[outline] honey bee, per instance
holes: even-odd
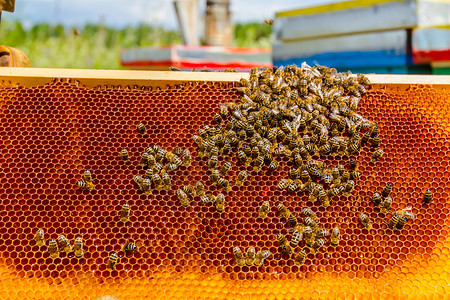
[[[58,257],[59,251],[57,242],[53,239],[50,239],[49,242],[48,250],[50,254],[51,257],[54,258]]]
[[[186,207],[190,205],[189,200],[187,195],[182,189],[178,189],[177,192],[177,196],[182,206]]]
[[[158,151],[156,153],[155,159],[157,163],[161,163],[163,159],[164,159],[166,154],[166,150],[162,147],[159,147]]]
[[[154,172],[152,168],[150,166],[146,171],[144,177],[147,178],[151,178],[151,176],[152,176]],[[165,172],[164,173],[165,175]]]
[[[392,189],[392,185],[391,183],[387,183],[385,187],[383,189],[381,193],[382,198],[383,197],[385,197],[389,196],[389,193],[390,195]]]
[[[244,255],[243,254],[238,246],[234,246],[233,249],[233,253],[235,257],[237,265],[239,266],[243,266],[245,263]]]
[[[271,254],[271,252],[267,250],[263,250],[265,251],[260,251],[257,253],[254,261],[254,265],[257,266],[261,266],[263,264],[264,260],[268,258]]]
[[[163,189],[168,190],[172,189],[171,188],[171,184],[170,175],[169,177],[168,173],[163,173],[162,176],[162,181]]]
[[[375,206],[379,206],[381,204],[382,198],[380,194],[376,192],[373,193],[373,199],[372,197]]]
[[[178,147],[177,147],[173,149],[172,152],[173,153],[176,155],[181,155],[183,153],[183,149]]]
[[[82,189],[84,189],[90,191],[94,189],[94,184],[91,182],[87,182],[83,180],[80,180],[76,182],[76,185]]]
[[[357,171],[353,171],[351,172],[350,173],[350,179],[354,180],[355,179],[359,178],[361,175],[361,173]]]
[[[126,242],[123,246],[122,244],[121,251],[125,252],[138,250],[137,249],[137,246],[132,242]]]
[[[320,190],[319,191],[319,200],[322,206],[327,207],[330,205],[330,200],[326,192],[322,189]]]
[[[89,170],[85,170],[83,176],[84,181],[87,182],[92,182],[92,176],[90,171]]]
[[[220,114],[216,112],[215,114],[214,112],[214,119],[217,124],[221,124],[223,120],[221,115]]]
[[[144,162],[145,164],[145,161],[147,166],[152,168],[157,164],[154,155],[150,154],[149,155],[147,151],[147,155],[144,159],[144,156],[141,157],[141,161],[140,164],[144,166],[145,166]],[[144,160],[145,158],[146,160],[146,161]]]
[[[310,217],[306,217],[305,216],[304,221],[305,226],[312,227],[310,228],[315,228],[317,227],[317,223]]]
[[[373,126],[372,125],[371,136],[372,138],[378,135],[379,133],[378,125],[375,122]]]
[[[376,137],[373,137],[371,144],[371,147],[375,148],[379,147],[380,141],[380,139],[378,135],[374,136]]]
[[[332,174],[331,175],[331,170],[327,168],[327,170],[326,168],[322,177],[324,184],[327,185],[331,184],[331,182],[332,182],[334,178]]]
[[[223,190],[227,192],[231,191],[231,187],[228,180],[221,177],[220,177],[217,182],[220,187],[222,187]]]
[[[138,132],[143,135],[147,134],[146,133],[146,128],[144,124],[140,123],[138,123],[137,128]]]
[[[253,169],[255,172],[259,172],[261,169],[264,163],[264,157],[260,155],[261,156],[259,156],[254,160],[254,164]]]
[[[252,246],[250,246],[247,251],[247,255],[245,260],[245,264],[248,266],[252,266],[254,264],[255,256],[255,248]]]
[[[365,75],[361,74],[357,74],[357,80],[359,84],[365,85],[369,87],[371,87],[371,83],[370,81]]]
[[[191,165],[192,158],[191,155],[190,151],[187,149],[186,148],[183,152],[182,160],[183,162],[183,166],[188,167]]]
[[[341,179],[341,183],[345,183],[348,182],[349,178],[350,180],[350,172],[346,171],[344,171],[341,176],[340,181]]]
[[[361,139],[361,146],[363,146],[368,142],[370,138],[370,135],[369,131],[366,131],[363,135]]]
[[[214,171],[213,169],[211,176],[210,175],[211,182],[215,185],[219,184],[218,183],[219,177],[220,179],[220,174],[218,170],[216,168]]]
[[[316,233],[316,238],[321,238],[326,237],[330,235],[330,232],[328,230],[321,228],[319,228]]]
[[[270,26],[272,26],[274,22],[272,19],[266,19],[265,18],[264,23]]]
[[[427,204],[432,203],[433,197],[432,193],[431,193],[430,189],[428,189],[424,192],[423,199],[423,203]]]
[[[381,158],[384,152],[382,149],[379,149],[377,150],[373,153],[371,161],[372,160],[374,162],[378,162]]]
[[[120,215],[120,219],[122,222],[126,222],[129,221],[130,212],[130,208],[128,203],[125,203],[122,208],[121,211]]]
[[[391,196],[387,196],[383,201],[381,204],[380,212],[381,211],[383,213],[388,213],[390,209],[392,204],[392,200]]]
[[[218,159],[217,155],[212,155],[208,161],[208,167],[211,171],[214,170],[217,165],[218,161]]]
[[[338,227],[334,227],[331,234],[330,241],[331,245],[336,246],[339,244],[340,236],[340,232]]]
[[[284,235],[280,234],[276,234],[276,238],[278,242],[280,245],[281,246],[286,245],[288,243],[286,237]]]
[[[224,177],[231,168],[231,166],[232,166],[230,161],[226,162],[225,162],[222,167],[220,171],[220,174]]]
[[[195,189],[191,186],[182,186],[182,191],[192,198],[196,196],[196,194]]]
[[[289,225],[293,228],[295,228],[296,227],[298,222],[297,223],[297,219],[294,214],[289,214],[288,219]]]
[[[247,157],[247,156],[244,151],[240,150],[238,152],[238,157],[240,164],[241,164],[246,167],[249,166],[249,161]]]
[[[115,252],[113,252],[108,259],[107,266],[107,270],[112,271],[114,270],[117,262],[117,253]]]
[[[303,264],[305,260],[307,255],[305,250],[304,249],[302,250],[296,255],[295,259],[295,263],[299,265]]]
[[[34,239],[35,239],[37,246],[41,247],[42,246],[45,244],[44,231],[43,229],[38,229],[36,232]]]
[[[314,254],[318,252],[321,247],[325,244],[325,240],[323,239],[317,239],[313,244],[311,248],[311,252]]]
[[[348,197],[349,195],[350,197],[350,195],[353,190],[355,186],[355,182],[353,180],[349,180],[345,186],[345,188],[343,192],[344,195]]]
[[[362,213],[359,216],[360,221],[363,226],[367,229],[370,230],[372,228],[372,224],[369,218],[366,214]]]
[[[225,197],[224,196],[221,192],[220,194],[218,194],[215,200],[215,206],[217,211],[219,212],[223,212],[224,210]]]
[[[397,225],[398,230],[399,229],[403,229],[409,219],[406,215],[404,215],[400,217],[399,218]]]
[[[156,186],[154,187],[158,190],[161,190],[163,187],[162,179],[158,173],[154,173],[151,177],[151,182]],[[152,185],[148,183],[149,179],[144,179],[143,184],[144,190],[143,190],[145,194],[148,194],[150,191],[150,185]],[[146,183],[147,180],[147,185]]]
[[[292,248],[289,244],[284,244],[286,245],[281,246],[282,250],[289,255],[291,255],[293,253],[293,249]]]
[[[139,165],[140,164],[142,166],[147,166],[148,164],[148,158],[149,156],[147,152],[143,152],[145,153],[142,153],[140,161]]]
[[[390,229],[395,229],[397,225],[397,224],[399,221],[399,217],[397,213],[394,213],[391,218],[388,222],[387,224]]]
[[[65,251],[67,253],[71,252],[72,248],[72,247],[68,239],[63,235],[59,235],[58,238],[59,247]]]
[[[330,200],[338,195],[345,187],[341,186],[336,186],[332,188],[328,191],[327,195]]]
[[[291,239],[290,244],[291,247],[296,247],[301,240],[302,240],[303,236],[303,235],[302,231],[294,231],[294,232]]]
[[[354,157],[350,157],[349,162],[349,164],[350,170],[354,171],[357,170],[357,162],[355,158]]]
[[[242,170],[238,175],[236,179],[236,186],[242,186],[247,177],[247,172],[244,170]]]
[[[77,237],[75,240],[73,248],[74,253],[75,257],[80,258],[82,258],[84,254],[83,246],[83,242],[81,237]]]
[[[318,222],[319,221],[318,218],[314,212],[309,208],[306,207],[302,209],[302,214],[307,217],[310,217],[314,222]]]
[[[210,194],[205,194],[207,195],[202,196],[200,199],[201,202],[205,204],[207,204],[215,202],[215,197]]]
[[[196,184],[196,195],[200,197],[204,196],[205,194],[205,189],[203,184],[199,181],[197,181]]]
[[[259,210],[259,214],[258,212],[260,218],[266,218],[269,212],[270,207],[269,206],[269,201],[264,201]]]

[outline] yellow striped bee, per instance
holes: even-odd
[[[222,187],[223,190],[227,192],[231,191],[231,187],[228,180],[221,177],[220,177],[218,181],[218,185],[221,187]]]
[[[304,221],[305,226],[308,226],[315,229],[317,227],[317,223],[310,217],[305,217],[303,223]]]
[[[387,196],[383,201],[381,204],[380,212],[381,211],[383,213],[388,213],[390,209],[392,204],[392,200],[391,196]]]
[[[351,175],[349,174],[351,173],[345,170],[342,174],[340,179],[341,181],[341,183],[346,183],[349,179]]]
[[[298,222],[297,223],[297,219],[294,214],[290,213],[292,214],[289,214],[288,219],[289,225],[293,228],[295,228]]]
[[[278,203],[277,206],[277,208],[279,212],[281,217],[288,217],[289,214],[290,216],[290,213],[288,209],[281,203]]]
[[[373,193],[373,199],[372,197],[375,206],[379,206],[381,203],[382,202],[382,198],[380,194],[376,192]]]
[[[207,204],[215,202],[215,198],[214,196],[210,194],[205,194],[207,195],[203,195],[200,199],[200,203],[201,202],[205,204]]]
[[[218,183],[219,177],[220,179],[220,174],[218,170],[216,168],[214,171],[213,169],[211,176],[210,175],[211,182],[215,185],[219,184]]]
[[[268,214],[269,210],[269,201],[264,201],[259,210],[259,217],[262,218],[266,218]]]
[[[293,253],[293,249],[292,248],[289,244],[286,244],[281,247],[283,251],[284,252],[290,255],[291,254]]]
[[[212,155],[208,161],[208,167],[210,171],[214,170],[217,165],[218,160],[218,156],[216,155]]]
[[[59,251],[57,243],[54,239],[50,239],[49,242],[48,250],[50,254],[51,257],[54,258],[58,257]]]
[[[122,208],[121,211],[120,215],[120,219],[122,222],[126,222],[129,221],[130,209],[129,204],[127,203],[125,203]]]
[[[361,146],[363,146],[368,142],[370,138],[370,135],[369,131],[366,131],[363,135],[361,139]]]
[[[224,211],[224,206],[225,198],[223,194],[221,193],[219,194],[218,194],[215,200],[215,204],[214,202],[217,211],[221,213],[222,212]]]
[[[306,217],[310,217],[313,221],[317,223],[319,220],[315,213],[309,208],[306,207],[302,209],[302,214],[306,216]]]
[[[257,266],[261,266],[263,264],[264,260],[268,258],[271,254],[271,252],[267,250],[263,250],[265,251],[260,251],[257,253],[254,261],[254,265]]]
[[[383,156],[384,152],[382,149],[379,149],[375,151],[372,156],[372,161],[374,162],[378,162],[381,158]]]
[[[78,258],[79,258],[83,257],[84,253],[83,246],[83,242],[81,237],[77,237],[75,240],[73,248],[74,252],[74,255]]]
[[[154,185],[157,190],[161,190],[163,187],[162,180],[159,174],[157,173],[153,173],[151,177],[151,181]],[[146,188],[145,187],[144,192],[150,192],[150,185],[146,186],[148,185],[145,184],[146,180],[148,181],[149,179],[144,179],[143,184],[143,186],[148,188]]]
[[[71,252],[72,251],[72,247],[68,239],[63,235],[59,235],[58,238],[59,247],[65,251],[67,253]]]
[[[277,186],[277,189],[285,189],[289,187],[289,186],[292,182],[292,180],[283,178],[284,179],[281,179]]]
[[[331,234],[330,241],[331,245],[336,246],[339,244],[340,236],[340,232],[338,227],[334,227]]]
[[[294,233],[292,235],[290,243],[291,247],[296,247],[300,241],[301,241],[303,237],[303,233],[300,231],[294,231]]]
[[[148,165],[148,161],[149,155],[147,152],[143,152],[141,156],[140,163],[139,161],[140,166],[146,166]]]
[[[424,194],[423,197],[423,203],[427,204],[432,203],[433,197],[432,193],[431,193],[430,189],[427,189]]]
[[[350,170],[353,170],[351,171],[357,170],[357,162],[355,158],[351,157],[350,156],[349,164]]]
[[[370,230],[372,228],[372,224],[369,218],[366,214],[362,213],[359,216],[360,221],[363,226],[367,229]]]
[[[196,192],[194,188],[191,186],[182,186],[182,188],[181,188],[183,192],[184,192],[189,196],[193,198],[196,196]]]
[[[91,182],[87,182],[83,180],[80,180],[76,182],[77,186],[81,188],[82,189],[84,189],[90,191],[94,189],[94,184]]]
[[[117,262],[117,252],[113,252],[108,259],[107,266],[107,270],[112,271],[114,270]]]
[[[269,165],[269,169],[273,171],[278,169],[279,165],[279,164],[276,160],[272,160]]]
[[[323,239],[317,239],[314,243],[311,248],[311,251],[313,254],[318,252],[321,247],[325,244],[325,240]]]
[[[145,178],[151,178],[151,176],[152,176],[154,172],[152,168],[150,167],[148,168],[147,169],[144,175]],[[165,171],[164,174],[166,173]]]
[[[391,218],[388,222],[387,224],[390,229],[395,229],[397,225],[397,224],[399,221],[399,217],[397,213],[394,213]]]
[[[259,156],[254,160],[254,164],[253,169],[255,172],[259,172],[261,169],[264,163],[264,157],[260,155],[261,156]]]
[[[378,135],[377,135],[374,137],[373,138],[371,143],[371,147],[375,148],[379,147],[380,143],[380,139]]]
[[[355,182],[353,180],[349,180],[345,186],[345,188],[343,194],[346,196],[350,196],[350,195],[353,190],[355,186]]]
[[[408,216],[404,215],[402,216],[400,216],[397,224],[397,228],[399,229],[403,229],[403,228],[406,224],[409,219]]]
[[[150,154],[147,153],[146,160],[147,158],[147,166],[152,168],[157,164],[154,155]]]
[[[137,246],[133,243],[131,242],[127,242],[121,247],[121,251],[126,252],[130,251],[134,251],[137,250]]]
[[[321,205],[325,207],[328,207],[330,204],[330,200],[327,194],[328,193],[324,191],[326,190],[320,189],[319,192],[318,197]]]
[[[196,195],[200,197],[204,196],[205,194],[205,189],[203,184],[199,181],[197,181],[196,184]]]
[[[387,183],[385,187],[383,189],[381,193],[382,198],[383,197],[385,197],[389,196],[389,193],[390,195],[392,189],[392,185],[391,183]]]
[[[220,114],[216,112],[215,114],[214,112],[214,119],[217,124],[221,124],[223,120]]]
[[[146,133],[146,128],[144,124],[140,123],[138,123],[137,128],[138,132],[143,135],[147,134]]]
[[[247,251],[247,256],[245,260],[245,264],[248,266],[252,266],[254,264],[255,256],[255,248],[252,246],[250,246]]]
[[[240,150],[238,152],[238,157],[240,164],[241,164],[246,167],[249,166],[250,163],[247,157],[247,156],[244,151]]]
[[[84,175],[83,173],[83,178],[85,182],[92,182],[92,176],[90,171],[89,170],[85,170]]]
[[[231,161],[227,161],[229,162],[225,162],[222,167],[220,171],[220,174],[223,176],[225,176],[229,170],[230,170],[232,165],[231,166]]]
[[[234,246],[233,249],[233,253],[235,257],[236,261],[236,264],[239,266],[243,266],[245,264],[245,260],[243,254],[238,246]]]
[[[183,153],[183,149],[178,147],[177,147],[173,149],[172,152],[173,154],[177,155],[181,155]]]
[[[276,234],[276,238],[278,242],[280,245],[281,246],[287,245],[288,244],[287,240],[285,236],[281,234]]]
[[[321,228],[319,228],[316,233],[316,238],[322,238],[330,235],[330,232],[328,230]]]
[[[44,231],[43,229],[38,229],[36,232],[34,239],[35,239],[37,246],[41,247],[42,246],[45,244]]]
[[[162,181],[163,189],[166,190],[170,190],[171,188],[171,184],[170,175],[169,177],[168,173],[163,173],[162,176]]]
[[[187,167],[191,165],[192,157],[190,151],[187,149],[186,148],[183,152],[182,160],[183,162],[183,166]]]
[[[307,255],[305,250],[304,249],[302,250],[296,255],[295,259],[295,263],[299,265],[303,264],[305,260]]]
[[[178,189],[177,192],[177,196],[182,206],[186,207],[190,205],[188,197],[186,194],[182,189]]]
[[[247,177],[247,172],[244,170],[242,170],[238,175],[236,179],[236,186],[242,186]]]

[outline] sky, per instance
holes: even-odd
[[[82,26],[87,23],[97,23],[101,22],[112,27],[121,27],[143,23],[162,26],[166,28],[174,29],[178,26],[172,0],[16,0],[14,13],[4,12],[1,19],[8,20],[16,19],[20,20],[23,26],[28,27],[36,23],[43,22],[53,24],[59,23],[70,26]],[[259,22],[264,19],[273,18],[276,12],[325,3],[336,2],[337,0],[231,0],[232,22],[248,22],[255,21]],[[199,0],[201,12],[204,12],[206,0]]]

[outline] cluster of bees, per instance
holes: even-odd
[[[144,194],[149,195],[152,187],[158,190],[170,190],[172,186],[171,179],[169,174],[175,171],[178,167],[183,166],[187,167],[190,166],[192,158],[189,149],[174,148],[171,152],[158,145],[154,145],[146,148],[141,156],[139,165],[145,168],[144,176],[134,175],[133,179]],[[120,156],[124,162],[129,159],[128,150],[124,149],[120,152]],[[136,126],[139,132],[144,135],[146,132],[145,126],[141,123]]]
[[[57,241],[51,238],[49,241],[48,248],[49,253],[51,258],[58,258],[60,251],[64,251],[67,253],[74,252],[75,257],[82,258],[84,253],[83,246],[83,242],[81,237],[77,237],[74,242],[74,246],[72,246],[67,238],[63,235],[58,235]],[[46,242],[43,229],[38,229],[35,234],[35,239],[34,237],[36,243],[39,247],[44,246]]]
[[[257,253],[256,252],[254,247],[250,246],[247,250],[247,252],[245,258],[242,252],[238,246],[234,246],[233,249],[233,253],[235,257],[237,266],[261,266],[266,258],[268,258],[271,254],[271,252],[267,250],[262,250]]]

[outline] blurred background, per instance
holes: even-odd
[[[14,12],[3,12],[0,27],[0,43],[19,49],[27,55],[33,67],[116,69],[155,69],[166,70],[171,66],[186,69],[207,67],[217,71],[232,68],[245,71],[254,66],[286,65],[306,61],[311,65],[318,64],[334,67],[341,71],[372,73],[425,74],[450,74],[450,0],[353,0],[347,1],[317,0],[252,0],[248,1],[230,0],[135,0],[131,1],[117,0],[15,0]]]

